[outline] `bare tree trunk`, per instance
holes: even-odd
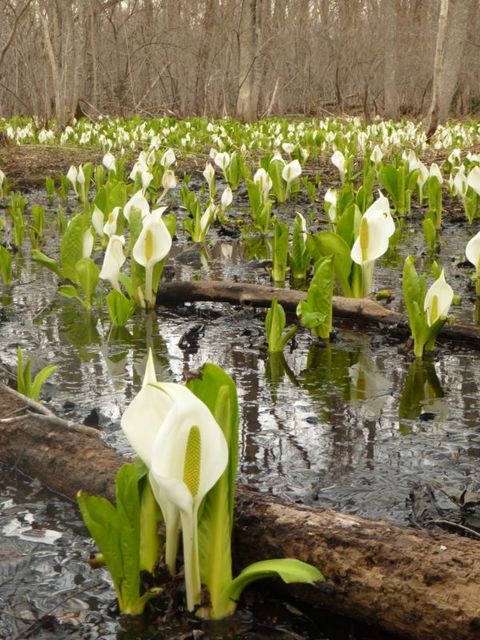
[[[257,118],[258,106],[260,91],[261,72],[260,51],[261,26],[260,21],[262,0],[242,0],[240,25],[238,37],[239,61],[238,65],[239,75],[239,89],[236,108],[237,117],[244,121],[251,121]]]
[[[396,120],[399,116],[399,99],[396,73],[397,65],[397,0],[384,0],[384,45],[383,49],[384,53],[384,117]]]
[[[202,21],[200,43],[197,59],[197,69],[195,85],[195,98],[194,100],[196,112],[200,115],[206,115],[207,84],[209,73],[208,65],[209,53],[212,44],[212,34],[215,24],[215,12],[216,4],[215,0],[206,0],[206,4]]]
[[[427,137],[433,135],[440,122],[447,119],[454,94],[457,86],[459,74],[461,68],[471,4],[470,0],[441,0],[440,7],[433,75],[433,82],[432,99],[429,112],[427,131]]]

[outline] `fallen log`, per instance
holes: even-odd
[[[473,640],[480,638],[480,543],[450,534],[422,532],[402,527],[383,521],[371,521],[357,516],[285,503],[275,497],[260,494],[240,485],[236,498],[235,553],[239,567],[267,557],[296,557],[316,565],[324,572],[332,589],[290,586],[297,597],[343,615],[372,624],[411,640]],[[79,489],[113,498],[113,482],[118,466],[126,460],[103,443],[98,431],[57,417],[45,407],[28,399],[0,384],[0,463],[15,466],[27,474],[38,478],[53,489],[73,500]]]
[[[220,302],[258,307],[270,307],[273,298],[277,298],[287,312],[295,312],[298,303],[306,298],[306,293],[298,290],[277,288],[264,285],[227,281],[207,280],[209,281],[183,281],[161,282],[157,294],[157,305],[171,305],[187,302],[201,301]],[[386,327],[392,334],[405,338],[410,337],[410,330],[407,318],[401,314],[386,308],[374,300],[367,298],[350,298],[333,296],[333,316],[338,319],[358,321],[367,326]],[[480,328],[474,325],[456,324],[444,326],[440,334],[440,339],[452,342],[463,342],[480,349]]]

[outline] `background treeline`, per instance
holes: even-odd
[[[157,114],[222,116],[230,115],[249,120],[262,115],[293,114],[318,115],[345,112],[388,117],[417,116],[473,113],[480,99],[480,0],[0,0],[0,115],[36,115],[45,120],[55,117],[63,125],[80,109],[92,116],[99,114],[152,116]]]

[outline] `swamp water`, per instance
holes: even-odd
[[[45,386],[43,396],[58,414],[100,428],[107,442],[125,453],[131,452],[118,424],[122,413],[140,387],[148,346],[154,349],[158,379],[177,381],[209,360],[225,368],[237,382],[241,412],[239,480],[290,500],[408,524],[411,513],[409,494],[416,485],[426,483],[438,489],[441,506],[453,507],[445,495],[459,496],[465,488],[478,488],[480,447],[478,352],[463,346],[442,345],[424,364],[415,362],[403,344],[383,330],[372,332],[345,325],[337,325],[334,339],[325,347],[302,329],[283,358],[268,356],[265,349],[264,311],[216,303],[197,303],[158,308],[158,314],[139,314],[123,328],[111,330],[108,318],[86,313],[73,302],[56,295],[56,277],[25,258],[16,257],[16,283],[3,291],[0,328],[0,358],[7,367],[15,367],[17,346],[22,346],[37,368],[53,363],[59,366],[56,375]],[[90,571],[85,561],[93,548],[74,505],[6,469],[1,475],[0,638],[101,638],[127,640],[154,638],[334,638],[339,640],[382,637],[378,631],[368,634],[350,623],[296,610],[282,601],[262,603],[263,587],[250,595],[233,620],[214,627],[177,620],[140,628],[132,623],[120,625],[113,605],[115,596],[104,571]],[[268,244],[261,238],[245,240],[217,238],[202,248],[184,241],[175,246],[164,275],[171,279],[213,278],[268,283]],[[471,321],[473,313],[466,288],[469,272],[462,267],[462,251],[471,233],[463,224],[446,226],[440,259],[456,292],[463,293],[463,307],[453,311],[460,320]],[[391,308],[399,308],[400,271],[405,253],[421,254],[422,239],[405,227],[401,252],[377,268],[376,286],[392,288],[396,296]],[[45,253],[56,255],[47,239]]]

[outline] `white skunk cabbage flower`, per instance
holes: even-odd
[[[480,271],[480,231],[475,236],[471,238],[467,244],[465,254],[467,259],[475,268],[478,274]]]
[[[424,306],[424,310],[427,315],[427,323],[430,328],[439,318],[447,316],[453,299],[454,293],[452,288],[445,280],[444,270],[442,269],[440,276],[431,286],[425,295]]]
[[[119,277],[120,271],[126,259],[123,250],[125,244],[125,240],[123,236],[112,235],[109,240],[105,254],[103,264],[99,276],[101,279],[110,281],[112,287],[120,291]]]
[[[187,609],[191,612],[201,599],[201,586],[198,541],[198,511],[204,497],[220,478],[228,463],[228,447],[224,434],[207,406],[184,386],[181,401],[174,401],[155,439],[153,450],[151,470],[152,486],[155,496],[159,496],[160,507],[167,501],[177,509],[180,516],[183,542]],[[165,394],[161,386],[157,389],[157,393]]]
[[[480,167],[476,166],[468,173],[467,181],[468,185],[480,196]]]
[[[176,159],[173,149],[169,148],[165,152],[160,160],[160,165],[165,168],[163,169],[168,169],[169,167],[175,163]]]
[[[222,210],[224,210],[229,206],[230,206],[233,200],[233,195],[232,190],[230,186],[227,186],[224,190],[221,197],[221,206]]]
[[[288,184],[299,177],[302,173],[302,169],[300,164],[298,160],[294,160],[287,164],[286,164],[282,170],[282,177]]]
[[[142,220],[150,214],[150,208],[148,202],[143,194],[142,190],[138,191],[128,200],[123,209],[123,214],[127,221],[129,221],[131,211],[134,209],[137,209],[141,211]]]
[[[225,171],[228,167],[231,161],[230,153],[226,152],[220,152],[215,155],[214,161],[217,166],[223,171]]]
[[[102,163],[107,170],[115,172],[116,170],[116,162],[115,158],[112,153],[108,152],[103,156]]]
[[[338,150],[336,150],[331,157],[331,161],[334,166],[336,166],[340,174],[341,180],[343,181],[345,177],[346,169],[346,160],[342,152]]]
[[[90,226],[83,234],[82,255],[83,258],[89,258],[92,254],[94,243],[94,237],[92,233]]]

